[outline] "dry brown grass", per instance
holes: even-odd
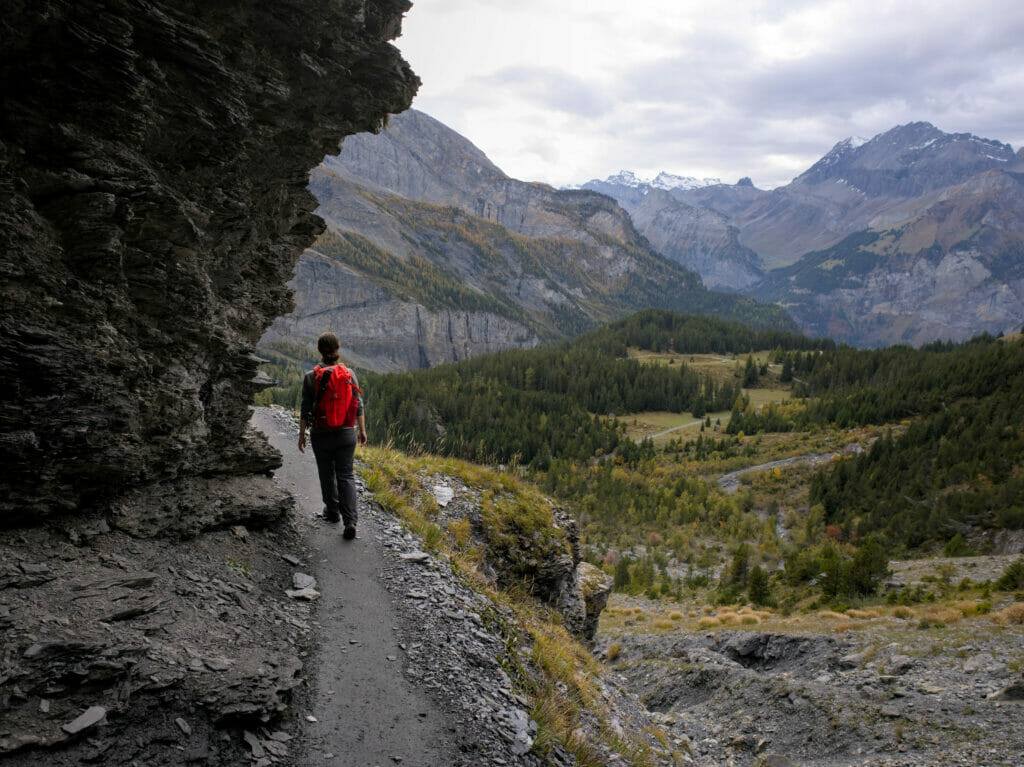
[[[622,645],[618,642],[613,642],[606,649],[604,655],[606,661],[611,662],[617,659],[621,653]]]
[[[657,629],[667,629],[674,628],[675,624],[671,620],[663,619],[654,620],[653,627]]]
[[[933,606],[925,609],[921,614],[922,619],[938,622],[949,625],[958,622],[963,616],[960,610],[954,607],[944,606]]]
[[[1020,625],[1024,624],[1024,603],[1020,602],[1013,604],[1002,610],[990,614],[990,619],[999,625]]]
[[[967,600],[955,603],[952,607],[960,611],[965,617],[979,614],[980,603],[975,601]]]
[[[834,611],[828,610],[822,610],[817,612],[817,617],[822,619],[833,620],[845,620],[846,616],[840,613]]]
[[[706,615],[710,615],[715,612],[715,608],[711,605],[704,605],[700,610]]]
[[[673,611],[668,614],[668,618],[673,621],[677,621],[682,620],[683,616],[682,612]]]
[[[741,617],[741,621],[742,625],[758,625],[762,622],[759,616],[755,614],[746,614]]]
[[[718,618],[710,616],[706,616],[699,619],[697,623],[698,628],[710,628],[719,626],[721,622]]]
[[[879,616],[879,611],[872,609],[848,609],[845,614],[849,617],[860,620],[865,620],[875,618]]]
[[[914,614],[912,609],[906,606],[901,605],[893,609],[892,614],[895,617],[901,619],[910,619]]]

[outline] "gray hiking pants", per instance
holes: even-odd
[[[335,518],[339,514],[345,526],[356,525],[358,517],[357,508],[357,498],[353,468],[354,452],[357,442],[357,430],[353,428],[342,428],[337,430],[327,431],[312,430],[310,439],[317,465],[323,500],[328,518]]]

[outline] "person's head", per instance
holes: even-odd
[[[333,332],[325,332],[318,337],[317,348],[324,364],[333,364],[338,362],[340,358],[340,340]]]

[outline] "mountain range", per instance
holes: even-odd
[[[699,272],[708,285],[736,290],[785,306],[804,331],[867,346],[901,343],[919,344],[939,339],[962,340],[983,331],[995,333],[1015,328],[1024,320],[1024,285],[1020,273],[1024,258],[1023,151],[1015,153],[1010,145],[968,134],[948,134],[925,122],[898,126],[869,140],[847,138],[789,184],[769,191],[756,189],[747,178],[734,185],[708,185],[690,189],[650,190],[638,197],[636,187],[613,178],[582,185],[611,195],[629,211],[637,227],[662,253]]]
[[[845,138],[787,186],[762,191],[746,177],[735,184],[664,173],[648,180],[628,171],[565,190],[509,178],[468,140],[422,112],[411,110],[392,117],[383,133],[350,136],[339,155],[325,158],[309,181],[329,230],[300,259],[292,285],[297,307],[267,330],[262,343],[294,342],[306,345],[326,328],[339,332],[349,361],[378,371],[423,368],[497,350],[571,337],[590,327],[648,306],[715,314],[764,326],[792,329],[864,346],[966,339],[981,332],[999,333],[1017,328],[1024,319],[1024,155],[1006,144],[968,134],[947,134],[925,122],[899,126],[868,140]]]
[[[262,343],[291,342],[307,344],[326,328],[338,332],[346,357],[355,364],[378,370],[406,370],[460,360],[481,353],[571,337],[586,329],[646,307],[715,314],[761,326],[796,329],[785,310],[737,294],[708,291],[697,273],[658,252],[636,229],[628,213],[610,197],[587,190],[563,190],[509,178],[469,141],[425,114],[413,110],[391,117],[387,130],[378,135],[365,134],[347,139],[339,156],[327,158],[311,175],[310,185],[329,230],[300,259],[292,285],[297,307],[267,330]]]

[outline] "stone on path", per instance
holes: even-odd
[[[286,595],[294,599],[309,601],[312,601],[316,599],[320,596],[319,592],[311,588],[303,588],[301,589],[296,589],[286,590]]]
[[[62,730],[70,735],[74,735],[82,731],[95,725],[104,719],[106,715],[106,709],[101,706],[92,706],[71,722],[61,726]]]

